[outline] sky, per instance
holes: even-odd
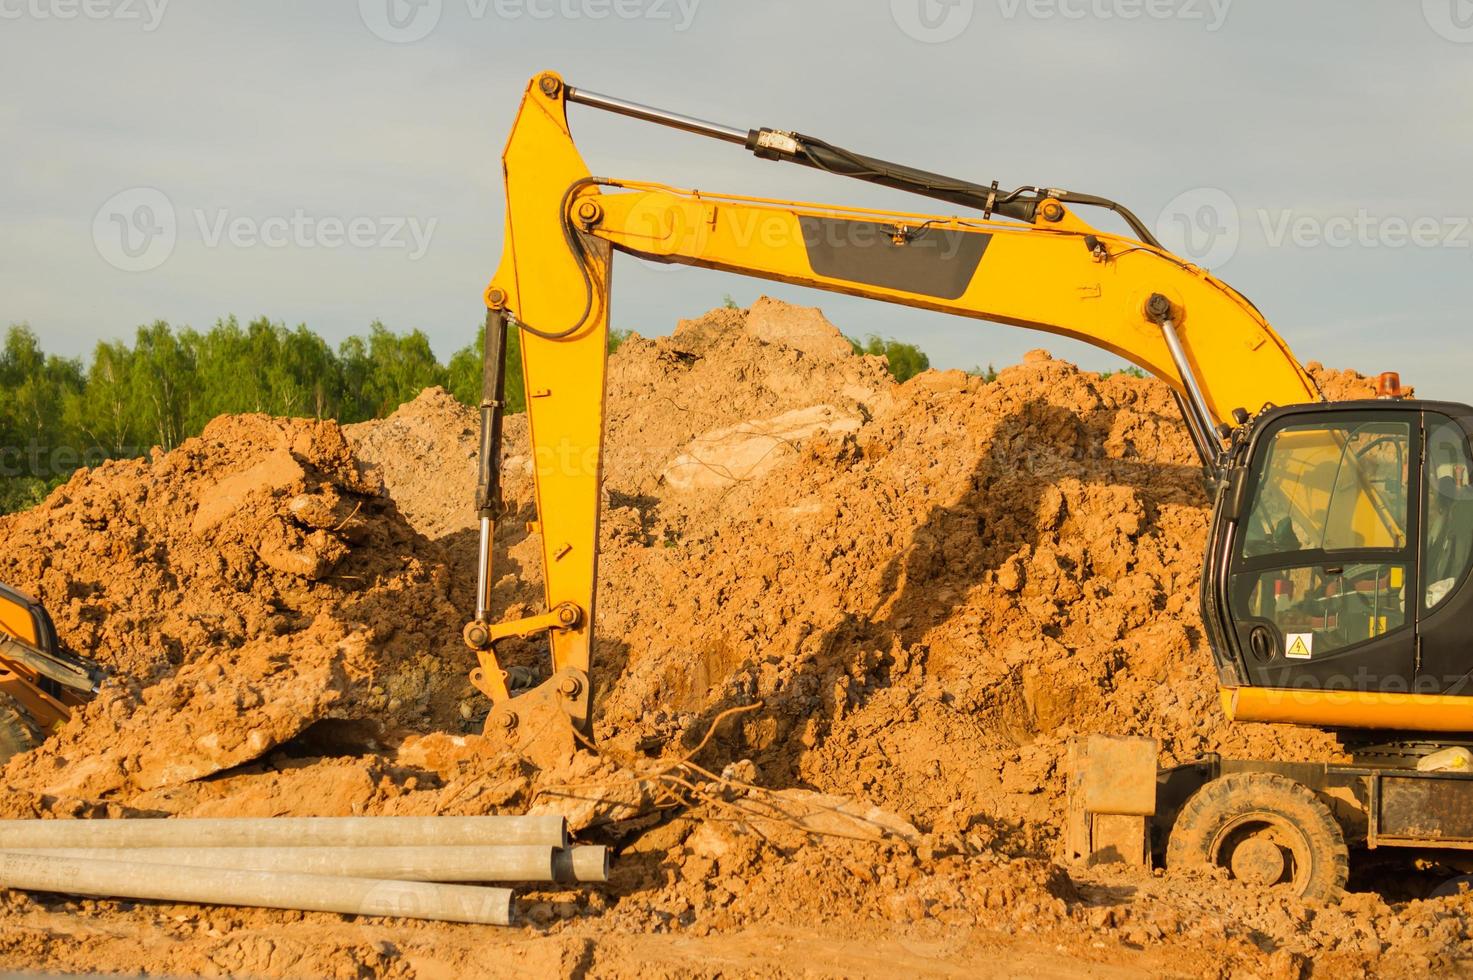
[[[76,356],[158,319],[204,329],[226,315],[306,324],[335,342],[380,320],[394,329],[423,329],[442,359],[471,340],[482,316],[481,294],[499,259],[502,218],[499,155],[527,78],[555,68],[574,85],[738,127],[800,130],[860,152],[984,183],[1054,185],[1118,199],[1159,230],[1168,246],[1205,265],[1252,298],[1302,359],[1373,372],[1396,370],[1424,396],[1473,401],[1467,321],[1473,285],[1473,2],[1442,0],[810,0],[0,0],[0,135],[6,178],[0,186],[0,323],[29,323],[49,351]],[[1120,366],[1113,356],[1062,338],[701,270],[655,266],[624,257],[615,268],[614,326],[654,336],[730,297],[744,306],[762,294],[818,306],[849,335],[877,334],[918,344],[939,368],[1007,365],[1039,345],[1095,370]],[[743,194],[905,210],[948,210],[919,198],[753,158],[742,149],[574,106],[569,114],[581,150],[595,173]]]

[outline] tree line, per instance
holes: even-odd
[[[137,329],[132,339],[99,342],[86,360],[45,353],[35,332],[25,325],[11,326],[0,351],[0,513],[31,506],[78,468],[108,459],[142,455],[154,446],[172,449],[218,415],[247,412],[334,419],[347,423],[383,417],[430,385],[443,385],[468,405],[480,402],[480,338],[441,364],[422,331],[395,332],[375,321],[365,335],[349,337],[335,348],[304,325],[293,328],[261,318],[242,325],[232,316],[208,330],[175,329],[163,320]],[[521,399],[519,371],[509,376],[512,400]]]
[[[257,412],[280,416],[331,418],[347,424],[385,416],[429,386],[441,385],[467,406],[480,404],[484,331],[441,364],[422,331],[396,332],[375,321],[364,336],[351,336],[335,347],[302,324],[292,329],[263,317],[242,325],[233,316],[204,331],[172,327],[162,320],[137,329],[132,339],[98,342],[88,359],[46,354],[35,332],[24,324],[8,328],[0,355],[0,514],[32,506],[79,468],[111,459],[145,455],[154,445],[168,451],[203,429],[217,415]],[[925,355],[909,345],[871,338],[854,349],[890,355],[892,371],[901,381],[929,365]],[[506,396],[508,411],[521,412],[525,405],[518,331],[508,336]],[[610,331],[611,352],[628,336],[628,331]]]

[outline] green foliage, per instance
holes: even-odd
[[[485,330],[483,326],[478,332],[476,341],[452,355],[448,368],[448,380],[445,386],[457,400],[468,406],[477,407],[482,399],[482,386]],[[513,329],[508,333],[506,358],[504,364],[504,391],[505,411],[509,413],[525,412],[525,393],[522,361],[520,330]],[[610,329],[608,339],[608,352],[612,354],[630,335],[631,331]]]
[[[0,514],[35,505],[77,468],[112,458],[143,455],[152,445],[171,450],[219,414],[253,412],[354,422],[386,415],[426,387],[449,382],[451,373],[437,361],[423,332],[396,333],[376,321],[365,337],[350,337],[336,350],[304,325],[291,329],[262,317],[242,327],[233,316],[204,332],[174,328],[162,321],[137,328],[132,339],[97,343],[88,362],[44,354],[35,333],[25,325],[11,326],[0,349]]]
[[[182,335],[195,353],[195,376],[197,383],[189,415],[192,432],[220,413],[247,411],[289,416],[338,417],[349,413],[362,418],[362,413],[343,412],[344,395],[340,361],[327,343],[302,325],[291,331],[262,317],[241,328],[234,317],[219,322],[204,336],[187,330]]]
[[[50,491],[64,481],[59,478],[49,482],[26,476],[0,478],[0,513],[10,513],[34,507],[42,502]]]
[[[445,385],[461,402],[475,407],[480,401],[483,332],[442,366],[419,329],[397,334],[376,320],[365,335],[349,337],[336,350],[303,324],[293,329],[261,317],[243,326],[231,316],[204,332],[174,328],[162,321],[137,328],[132,339],[98,342],[88,362],[44,354],[36,334],[26,325],[11,326],[0,349],[0,514],[34,506],[78,468],[112,458],[144,455],[153,445],[170,450],[219,415],[251,412],[355,422],[387,415],[428,386]],[[506,392],[509,412],[521,412],[525,407],[519,330],[508,336]],[[630,335],[626,331],[610,330],[610,353]]]
[[[1138,379],[1143,379],[1147,377],[1145,371],[1138,367],[1132,365],[1116,370],[1109,370],[1099,373],[1102,380],[1117,374]]]
[[[81,362],[44,354],[36,334],[26,325],[11,326],[0,351],[0,507],[6,510],[34,505],[55,485],[58,466],[68,473],[82,462],[71,435],[68,420],[76,416],[85,381]]]
[[[863,344],[853,337],[846,337],[855,353],[882,356],[887,358],[889,371],[897,382],[903,382],[928,369],[930,365],[928,356],[914,345],[903,343],[894,339],[883,339],[876,335],[870,335]]]
[[[985,383],[989,384],[995,381],[998,376],[998,372],[993,364],[989,363],[985,369],[980,366],[975,366],[972,370],[965,372],[969,375],[978,377]]]
[[[474,407],[480,404],[482,392],[485,329],[483,325],[478,332],[475,342],[455,353],[449,363],[447,388],[456,399],[466,405]],[[520,329],[510,329],[507,336],[507,349],[504,364],[504,399],[507,413],[525,412],[525,392],[521,358]]]
[[[79,433],[85,442],[97,447],[108,457],[124,456],[138,441],[134,431],[135,420],[131,417],[131,402],[132,350],[121,341],[99,343],[94,350],[92,362],[86,374],[85,389],[70,403],[66,418],[68,433]]]
[[[729,309],[736,309],[740,308],[738,304],[731,294],[725,294],[723,298],[723,307]]]
[[[340,356],[345,362],[351,353],[354,378],[361,380],[358,386],[346,390],[354,415],[362,417],[381,417],[390,413],[399,405],[414,398],[426,387],[445,384],[445,370],[436,359],[425,335],[416,329],[405,335],[396,335],[376,320],[371,326],[366,346],[360,338],[352,338],[340,348]]]
[[[191,336],[176,337],[167,323],[160,321],[137,331],[128,376],[130,415],[137,422],[139,434],[151,443],[167,449],[175,446],[185,437],[196,351],[189,342]]]

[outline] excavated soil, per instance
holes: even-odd
[[[857,357],[821,313],[764,299],[749,310],[716,310],[658,339],[630,338],[610,362],[596,708],[598,748],[551,772],[498,752],[477,734],[487,706],[465,679],[473,663],[458,634],[473,605],[476,415],[433,388],[386,420],[354,426],[250,416],[219,419],[174,452],[79,473],[36,510],[0,519],[0,580],[35,592],[54,613],[63,642],[113,672],[104,693],[43,746],[6,768],[0,816],[289,815],[564,812],[581,835],[619,851],[608,887],[522,893],[523,924],[505,929],[0,893],[0,965],[18,969],[261,975],[1009,975],[1413,975],[1464,968],[1473,898],[1422,898],[1428,883],[1399,871],[1355,881],[1345,902],[1327,907],[1211,876],[1064,866],[1058,831],[1066,740],[1089,731],[1152,735],[1172,761],[1205,753],[1329,760],[1338,747],[1323,733],[1224,723],[1194,603],[1209,512],[1188,440],[1164,385],[1127,376],[1099,377],[1037,351],[990,383],[956,372],[930,372],[896,386],[877,357]],[[539,556],[526,425],[509,419],[505,447],[507,517],[497,527],[495,607],[508,618],[540,610]],[[1333,397],[1371,394],[1367,378],[1311,366]],[[530,641],[505,650],[509,663],[538,668],[542,651]]]

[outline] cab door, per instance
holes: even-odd
[[[1257,441],[1249,469],[1250,503],[1235,529],[1225,582],[1230,623],[1253,686],[1323,690],[1406,692],[1412,689],[1417,660],[1415,597],[1419,595],[1417,554],[1420,513],[1421,413],[1396,408],[1296,412],[1275,420]]]
[[[1470,419],[1431,409],[1424,414],[1425,433],[1421,588],[1417,594],[1419,598],[1420,635],[1418,692],[1473,696],[1473,588],[1468,584],[1473,563],[1473,461],[1468,434]]]

